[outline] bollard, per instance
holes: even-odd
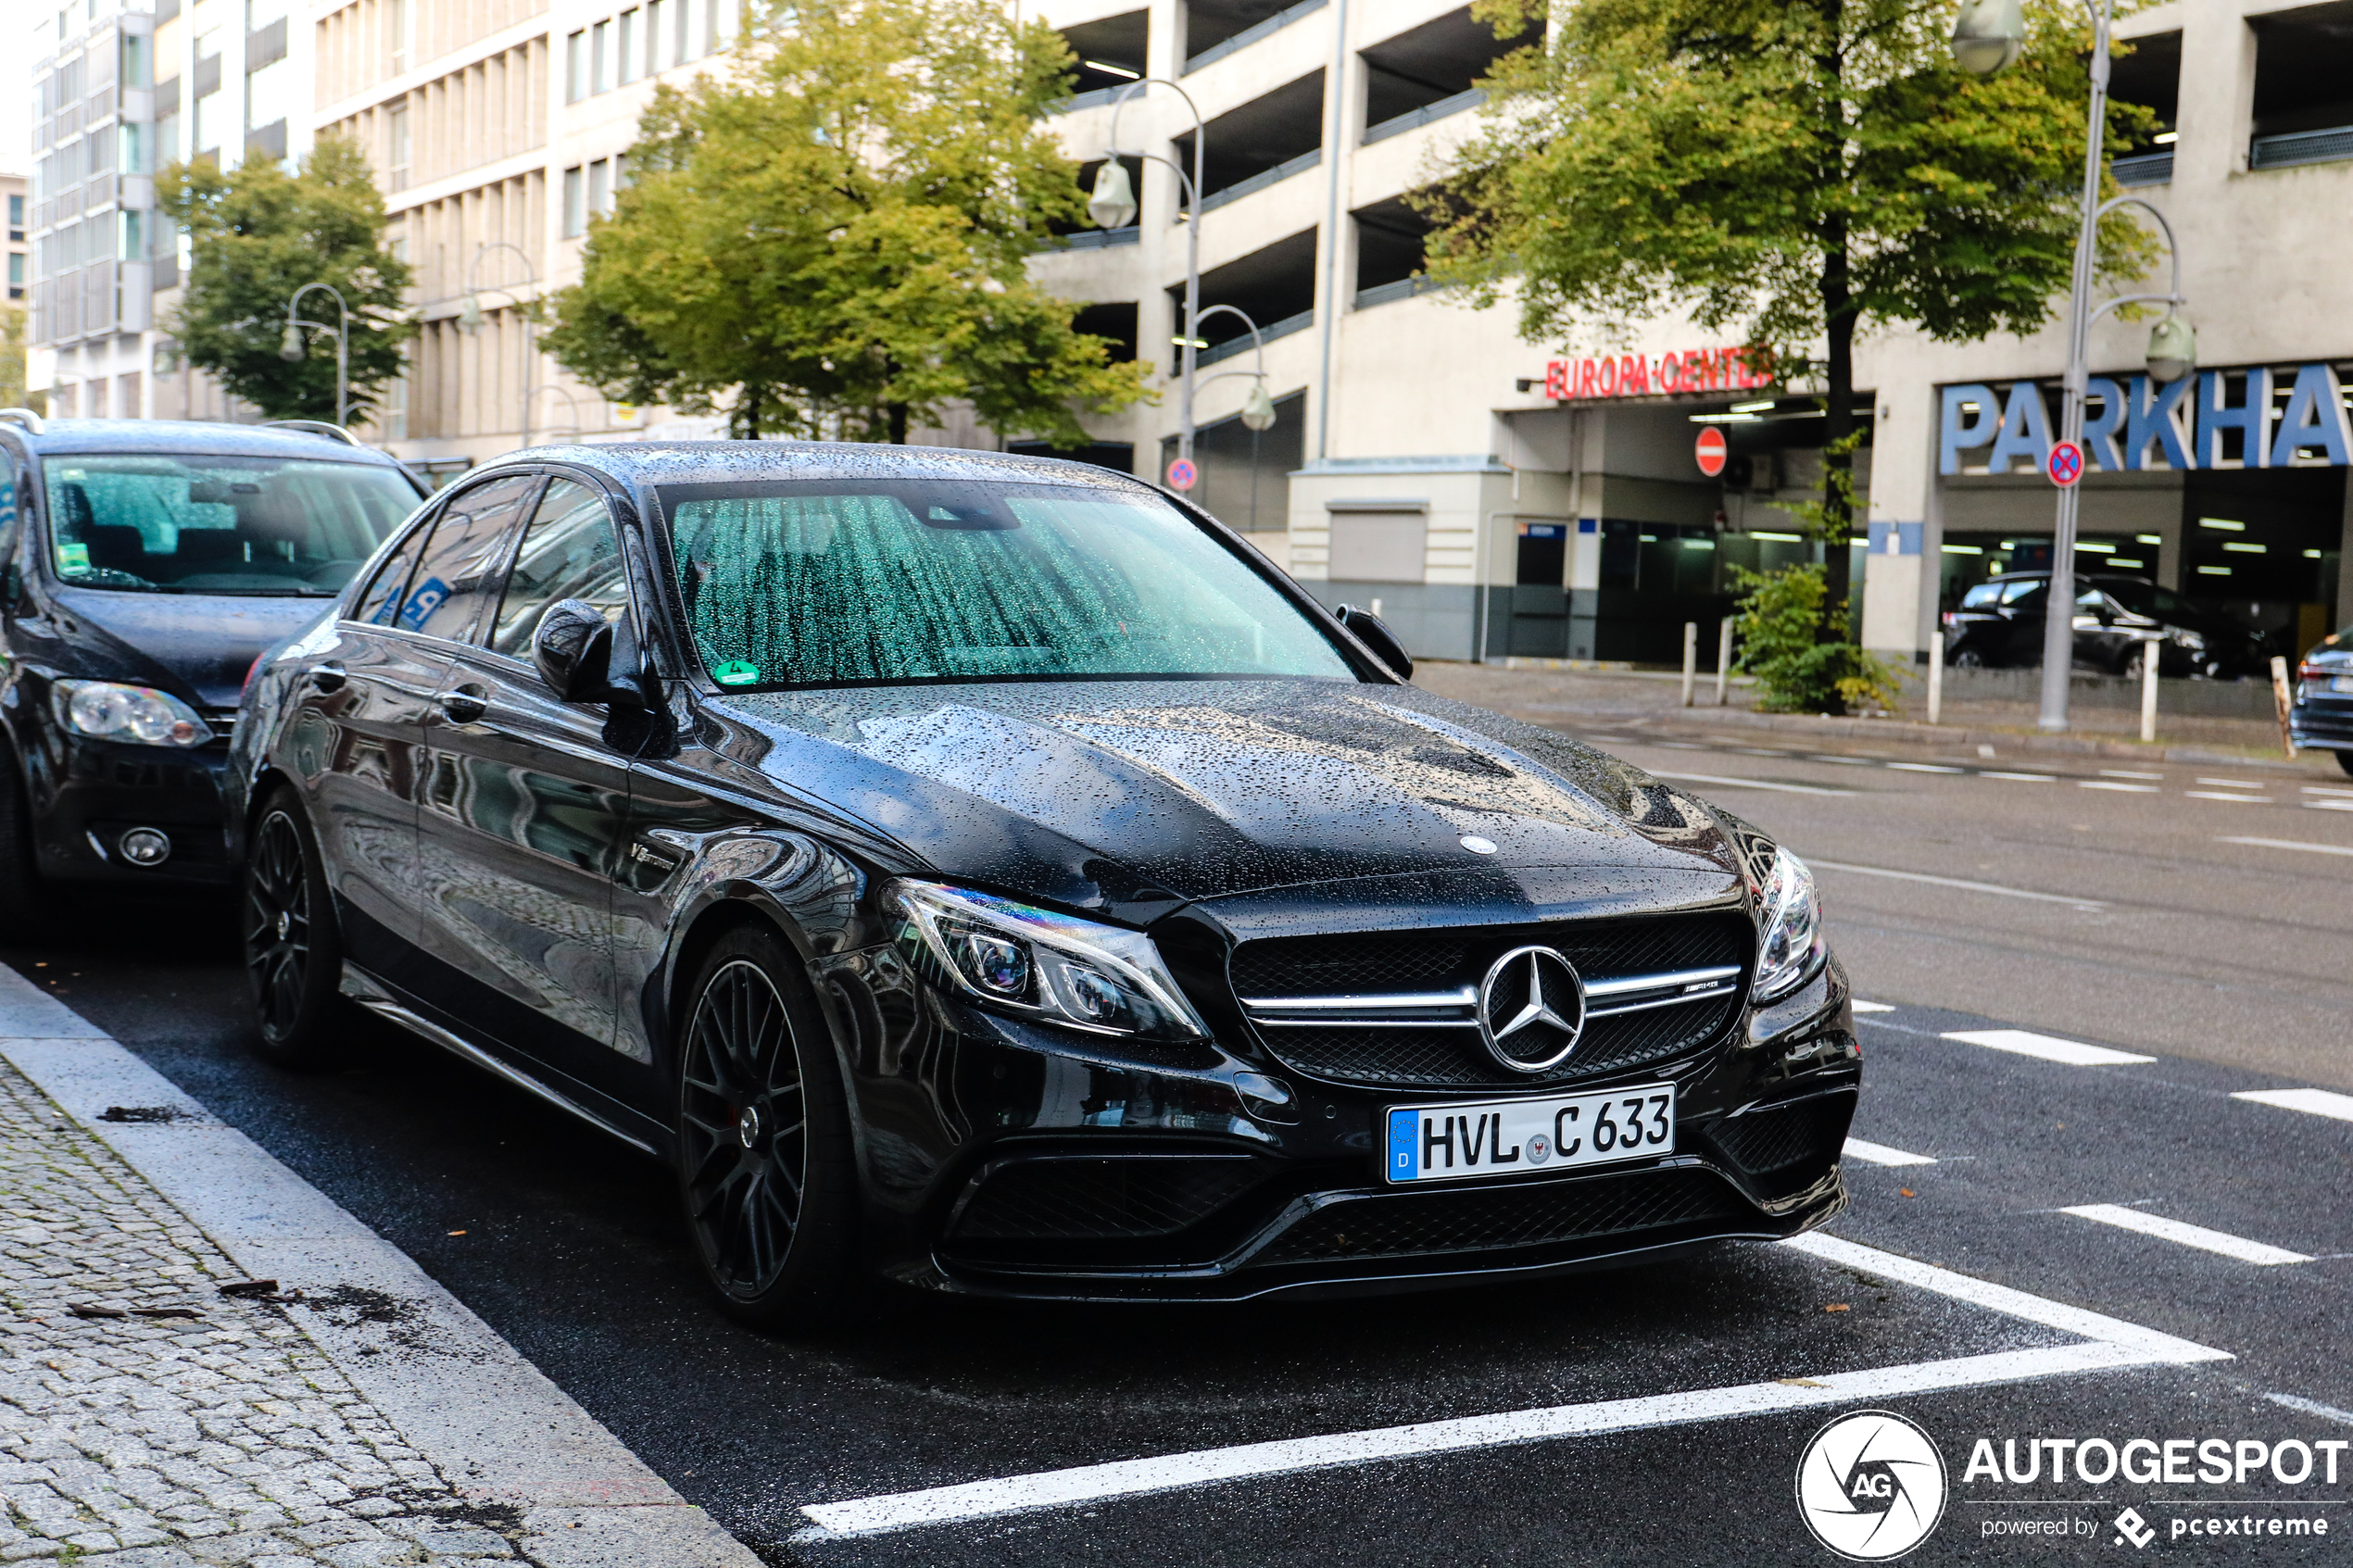
[[[1680,690],[1680,706],[1691,709],[1694,704],[1694,695],[1696,666],[1696,622],[1685,622],[1683,629],[1682,658]]]
[[[1941,721],[1942,690],[1944,667],[1944,653],[1941,635],[1936,646],[1931,648],[1927,678],[1928,723],[1936,726]]]
[[[2144,743],[2154,743],[2156,736],[2156,722],[2162,642],[2160,636],[2144,639],[2140,740]]]
[[[2292,701],[2286,661],[2283,657],[2273,656],[2269,663],[2281,737],[2285,756],[2292,760],[2296,754],[2290,726]]]
[[[1729,685],[1732,655],[1734,618],[1725,618],[1719,623],[1718,661],[1716,684],[1716,706],[1726,707],[1729,701]]]

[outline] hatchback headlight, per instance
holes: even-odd
[[[2166,635],[2179,646],[2190,652],[2202,652],[2206,647],[2206,638],[2196,631],[2176,626],[2169,626],[2164,629]]]
[[[1771,868],[1761,890],[1761,937],[1754,995],[1757,1001],[1768,1000],[1793,988],[1807,976],[1823,949],[1820,908],[1813,876],[1801,860],[1785,848],[1777,848]]]
[[[52,705],[58,721],[76,734],[97,739],[127,743],[187,747],[199,746],[213,737],[211,729],[195,710],[174,696],[152,688],[104,681],[58,680],[52,686]]]
[[[900,879],[884,889],[884,905],[901,920],[897,940],[912,960],[971,998],[1013,1012],[1090,1032],[1168,1038],[1198,1038],[1209,1033],[1166,969],[1152,941],[1139,933],[1086,921],[979,892]]]

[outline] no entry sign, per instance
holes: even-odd
[[[2084,452],[2079,444],[2059,440],[2053,445],[2045,467],[2047,476],[2055,485],[2063,488],[2074,486],[2079,481],[2084,470]]]
[[[1714,478],[1722,472],[1728,462],[1728,447],[1725,436],[1720,429],[1712,425],[1702,428],[1695,440],[1695,455],[1697,465],[1705,475]]]
[[[1193,461],[1183,457],[1172,460],[1166,471],[1166,483],[1168,487],[1181,493],[1189,491],[1198,482],[1198,470]]]

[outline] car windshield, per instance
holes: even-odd
[[[879,481],[669,486],[660,491],[686,615],[705,666],[718,684],[739,689],[1021,678],[1200,676],[1355,678],[1334,645],[1283,594],[1181,513],[1156,496],[1088,487],[969,481]]]
[[[52,558],[57,577],[74,587],[245,596],[333,596],[420,501],[400,473],[385,466],[328,460],[170,454],[57,457],[45,464]]]
[[[2182,617],[2193,613],[2185,603],[2171,592],[2146,582],[2133,579],[2101,578],[2097,585],[2132,614],[2146,617]]]

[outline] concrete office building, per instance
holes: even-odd
[[[1212,0],[1194,6],[1062,0],[1047,13],[1089,66],[1063,131],[1073,156],[1099,159],[1109,145],[1112,93],[1137,73],[1176,80],[1208,121],[1202,301],[1241,306],[1265,329],[1265,369],[1281,420],[1255,439],[1235,419],[1248,382],[1234,376],[1202,389],[1200,495],[1329,601],[1376,601],[1417,654],[1672,659],[1687,620],[1711,626],[1730,604],[1730,566],[1771,567],[1816,556],[1783,508],[1819,486],[1819,405],[1752,383],[1730,344],[1673,320],[1596,324],[1566,345],[1521,343],[1508,305],[1477,312],[1416,282],[1421,229],[1403,201],[1477,124],[1471,82],[1503,45],[1444,0]],[[2083,515],[2085,554],[2231,608],[2288,645],[2353,618],[2340,571],[2348,516],[2335,367],[2353,356],[2353,315],[2339,301],[2334,265],[2353,235],[2353,6],[2171,0],[2120,26],[2137,46],[2116,69],[2117,94],[2155,109],[2160,128],[2146,145],[2118,149],[2118,177],[2167,211],[2180,238],[2204,374],[2152,414],[2138,370],[2148,323],[2105,322],[2094,337],[2094,371],[2118,390],[2095,428]],[[1864,509],[1851,550],[1866,645],[1905,656],[1928,647],[1936,614],[1976,580],[2046,559],[2054,498],[2039,469],[2065,353],[2062,329],[1955,347],[1881,330],[1859,347],[1857,404],[1869,427],[1856,470]],[[1090,302],[1082,321],[1162,362],[1164,401],[1096,424],[1095,460],[1158,475],[1177,428],[1174,358],[1186,233],[1175,176],[1145,163],[1136,228],[1078,236],[1035,265],[1052,286]],[[1154,86],[1120,113],[1120,150],[1184,157],[1194,118],[1176,92]],[[1202,376],[1255,368],[1247,338],[1229,316],[1203,324]],[[1694,435],[1711,424],[1727,436],[1728,462],[1712,477],[1695,460]]]

